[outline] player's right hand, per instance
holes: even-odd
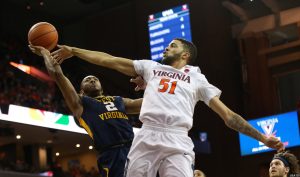
[[[132,82],[136,84],[135,91],[145,90],[145,89],[147,85],[144,79],[142,78],[144,77],[138,76],[136,78],[132,78],[131,77],[130,82]]]
[[[65,60],[72,57],[73,56],[72,52],[72,48],[70,46],[62,45],[57,45],[57,46],[59,49],[51,53],[51,55],[56,62],[60,64]]]
[[[283,143],[277,138],[273,136],[269,136],[265,138],[264,144],[269,147],[275,149],[279,152],[281,152],[285,150],[285,147]]]

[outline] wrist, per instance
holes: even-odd
[[[41,50],[41,52],[40,53],[44,56],[49,56],[50,54],[50,52],[46,50]]]
[[[267,141],[267,136],[263,134],[261,134],[261,140],[260,141],[264,143]]]
[[[70,54],[73,56],[75,56],[77,48],[75,47],[70,47]]]

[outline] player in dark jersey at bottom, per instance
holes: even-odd
[[[88,133],[93,140],[95,147],[100,154],[97,161],[99,170],[101,177],[119,177],[123,176],[126,159],[131,146],[131,142],[134,136],[132,128],[128,121],[128,116],[125,114],[135,114],[139,113],[142,101],[142,99],[136,99],[122,98],[118,96],[104,96],[100,82],[95,76],[87,76],[82,80],[80,94],[77,94],[75,89],[67,77],[65,77],[60,66],[55,63],[48,50],[42,47],[36,46],[29,46],[32,52],[44,58],[44,61],[49,74],[54,79],[61,91],[69,108],[80,124]]]

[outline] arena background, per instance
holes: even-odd
[[[1,59],[1,71],[7,71],[9,67],[15,74],[10,79],[35,79],[23,75],[8,65],[9,61],[21,62],[44,70],[42,59],[30,54],[27,48],[27,33],[30,27],[37,22],[44,21],[52,23],[57,29],[59,33],[59,43],[94,50],[104,51],[113,55],[136,59],[150,58],[147,23],[148,15],[186,3],[190,6],[191,16],[192,39],[198,49],[198,57],[196,63],[211,83],[223,91],[221,98],[223,102],[246,119],[250,119],[299,109],[299,82],[292,82],[300,79],[299,73],[300,65],[299,43],[300,23],[300,10],[293,11],[293,18],[281,14],[300,7],[300,1],[296,0],[274,1],[270,4],[257,0],[236,0],[225,3],[220,0],[185,1],[173,0],[154,1],[150,0],[73,0],[56,1],[50,0],[38,1],[18,0],[1,1],[0,31],[2,48],[1,58],[17,51],[7,52],[8,48],[4,46],[13,42],[25,55],[10,55],[15,57]],[[209,154],[197,153],[195,168],[203,170],[210,177],[250,177],[259,176],[268,164],[274,152],[241,157],[239,148],[238,133],[227,128],[221,119],[203,103],[198,103],[195,109],[194,125],[189,135],[195,139],[199,138],[199,132],[207,132],[211,150]],[[82,78],[88,74],[92,74],[99,77],[106,93],[112,95],[117,95],[133,98],[141,97],[142,93],[134,93],[134,86],[128,82],[130,78],[116,72],[86,63],[78,59],[66,60],[62,65],[63,70],[75,86],[78,86]],[[89,142],[87,135],[75,134],[38,127],[24,126],[0,120],[1,129],[5,132],[1,134],[1,150],[8,149],[13,149],[19,152],[18,147],[23,147],[22,142],[12,139],[10,134],[10,140],[5,143],[7,128],[11,128],[14,132],[24,128],[31,138],[37,136],[51,136],[73,147],[76,139],[88,146]],[[79,151],[68,147],[69,155],[64,160],[70,163],[91,153],[87,150]],[[37,140],[26,144],[32,154],[19,156],[28,159],[33,157],[38,158],[34,150],[41,143]],[[49,155],[48,160],[55,161],[56,157],[52,157],[54,145],[47,145]],[[90,167],[94,165],[86,162],[93,161],[94,151],[88,159],[79,162],[84,165]],[[289,150],[299,156],[300,150],[297,146]],[[64,107],[60,109],[64,114],[70,112]],[[5,110],[5,105],[1,103],[1,111]],[[48,85],[38,81],[31,81],[40,84]],[[7,77],[5,73],[1,74],[1,78]],[[55,146],[65,146],[58,142]],[[290,97],[282,97],[288,93]],[[274,57],[276,62],[270,62]],[[290,72],[294,74],[291,80]],[[57,103],[63,105],[63,101]]]

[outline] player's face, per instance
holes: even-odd
[[[173,40],[168,46],[163,53],[163,57],[162,62],[164,64],[170,65],[175,61],[180,59],[184,51],[183,45],[180,41],[176,40]]]
[[[84,94],[92,97],[99,96],[102,92],[102,87],[98,78],[94,76],[89,76],[85,77],[82,81],[81,86],[82,91],[83,89]]]
[[[285,167],[284,163],[280,160],[279,159],[275,159],[271,161],[269,171],[269,176],[272,177],[283,177],[287,175],[288,174],[288,170],[290,170],[286,167]]]

